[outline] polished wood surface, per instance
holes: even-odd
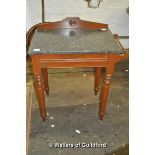
[[[42,116],[43,121],[45,121],[47,115],[46,110],[45,103],[45,99],[43,85],[43,79],[41,73],[40,61],[38,55],[34,55],[31,60],[32,60],[32,67],[34,76],[36,92],[39,106],[40,112],[41,118]]]
[[[101,76],[102,68],[103,67],[97,67],[96,69],[95,78],[95,82],[94,89],[95,95],[97,95],[99,90],[99,85]]]
[[[57,29],[66,28],[73,28],[88,29],[106,29],[108,28],[108,24],[97,23],[88,21],[81,20],[79,17],[69,17],[61,21],[48,23],[47,24],[45,23],[41,25],[40,25],[36,28],[39,30]]]
[[[81,54],[37,54],[31,55],[31,58],[33,71],[35,82],[36,89],[36,93],[38,98],[38,102],[40,111],[40,114],[44,122],[46,119],[46,110],[45,103],[44,88],[47,95],[49,94],[48,77],[47,69],[50,68],[60,68],[81,67],[95,67],[96,69],[95,82],[94,88],[95,94],[96,96],[99,90],[99,80],[100,82],[102,68],[104,67],[106,68],[106,72],[104,80],[104,84],[102,89],[102,93],[101,102],[99,108],[99,119],[102,120],[104,115],[110,87],[111,79],[114,69],[116,63],[121,60],[124,59],[128,58],[128,54],[119,41],[119,39],[118,35],[114,35],[116,41],[120,47],[124,52],[123,54],[110,53],[86,54],[87,53]],[[83,21],[76,17],[77,18],[67,18],[61,22],[47,23],[42,24],[35,27],[39,30],[47,29],[66,28],[70,27],[77,28],[85,28],[96,29],[107,28],[108,24],[103,24],[85,21]]]
[[[49,90],[48,77],[48,73],[47,68],[42,68],[41,70],[44,84],[44,88],[47,96],[48,94],[49,96]]]

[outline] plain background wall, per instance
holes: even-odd
[[[79,17],[82,19],[87,20],[104,23],[109,24],[109,27],[113,33],[116,33],[120,35],[129,35],[129,16],[127,12],[127,9],[129,5],[127,0],[103,0],[100,4],[99,8],[94,9],[92,8],[88,8],[88,5],[86,0],[44,0],[45,6],[45,20],[46,22],[51,21],[57,21],[67,17]],[[26,8],[27,12],[26,11],[27,16],[26,20],[26,28],[27,30],[34,25],[38,23],[42,22],[41,11],[41,0],[27,0]],[[127,46],[129,45],[124,45]]]

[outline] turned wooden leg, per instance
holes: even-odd
[[[99,119],[102,120],[103,120],[103,115],[104,117],[107,102],[109,93],[111,79],[114,68],[114,65],[111,64],[107,67],[104,81],[104,83],[102,91],[101,103],[99,109]]]
[[[34,77],[35,83],[36,88],[35,86],[35,88],[38,101],[39,108],[41,117],[42,117],[43,121],[47,120],[46,119],[47,113],[46,114],[45,100],[44,91],[41,73],[41,70],[39,62],[39,57],[38,55],[34,55],[31,57],[32,61],[32,65]]]
[[[49,90],[48,77],[48,73],[47,68],[42,68],[41,70],[44,83],[44,87],[45,89],[46,95],[49,95]]]
[[[44,122],[46,119],[46,114],[47,116],[45,105],[45,99],[44,95],[43,84],[41,79],[41,75],[37,75],[36,77],[35,75],[37,89],[38,101],[40,110],[40,114]]]
[[[95,79],[95,84],[94,89],[95,95],[97,95],[99,90],[99,85],[102,71],[102,67],[98,67],[96,68]]]

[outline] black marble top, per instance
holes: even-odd
[[[79,54],[92,53],[119,53],[117,54],[123,53],[123,52],[118,45],[109,29],[105,30],[96,30],[76,29],[59,29],[55,30],[48,30],[40,31],[36,30],[33,36],[30,47],[28,52],[30,55],[37,54],[74,54],[81,53]]]

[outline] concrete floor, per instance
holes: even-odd
[[[92,155],[125,155],[129,154],[128,151],[129,142],[128,135],[128,94],[129,92],[128,85],[128,66],[128,61],[120,62],[116,67],[113,77],[105,116],[103,121],[98,121],[98,107],[100,99],[100,95],[95,96],[93,91],[94,81],[94,74],[93,70],[87,69],[69,69],[67,74],[67,69],[57,70],[50,70],[49,79],[50,91],[50,95],[47,97],[46,95],[46,103],[48,115],[46,122],[42,122],[40,117],[36,98],[34,92],[33,97],[33,104],[31,122],[30,140],[29,147],[29,155],[59,155],[57,154],[66,155]],[[52,147],[55,143],[74,144],[85,143],[89,144],[91,143],[106,144],[106,148],[58,148]],[[27,75],[27,80],[31,80],[31,75]]]

